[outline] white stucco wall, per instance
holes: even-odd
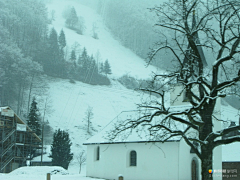
[[[98,161],[95,160],[96,153],[96,149],[98,145],[88,145],[87,150],[87,176],[111,179],[117,179],[118,175],[122,174],[125,180],[178,180],[182,180],[191,179],[191,165],[192,155],[189,154],[190,150],[189,147],[185,153],[186,147],[182,147],[181,148],[181,152],[177,151],[179,150],[180,142],[166,142],[164,143],[147,143],[136,143],[114,144],[103,144],[99,145],[100,149],[100,160]],[[129,154],[131,150],[135,150],[137,153],[137,167],[129,167]],[[185,144],[181,145],[185,146]]]
[[[201,162],[195,153],[190,153],[190,146],[188,146],[184,140],[181,140],[179,144],[179,165],[180,163],[179,170],[179,176],[187,180],[191,180],[191,166],[192,160],[195,160],[197,164],[197,176],[198,180],[202,179],[201,178]]]
[[[184,100],[183,95],[186,93],[183,90],[182,86],[178,85],[179,86],[173,86],[175,87],[171,90],[169,98],[170,98],[170,105],[172,106],[176,106],[189,105],[189,102],[183,102],[183,98]]]
[[[222,172],[221,174],[222,166],[222,146],[217,146],[213,151],[213,170],[217,173],[213,173],[213,180],[222,180]],[[214,110],[214,114],[218,119],[222,119],[222,108],[221,101],[219,100],[217,100],[216,105]],[[222,124],[222,122],[213,118],[213,125],[214,123],[213,130],[214,132],[221,131],[223,129]],[[222,138],[217,138],[220,139]]]

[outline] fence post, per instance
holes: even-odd
[[[49,173],[47,173],[47,180],[51,180],[51,174]]]

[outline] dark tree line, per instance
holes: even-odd
[[[48,30],[48,23],[50,23],[46,6],[41,1],[27,0],[18,1],[14,0],[10,1],[6,0],[0,0],[0,76],[1,80],[0,85],[0,106],[11,106],[19,116],[29,113],[24,110],[29,110],[32,97],[33,88],[38,88],[39,92],[45,88],[44,82],[41,79],[43,73],[51,76],[65,78],[70,78],[70,66],[72,66],[66,58],[66,54],[64,53],[66,46],[66,39],[63,29],[58,36],[58,34],[55,29]],[[109,84],[109,80],[102,75],[98,75],[96,71],[95,61],[88,57],[87,64],[82,67],[75,62],[76,72],[74,79],[83,81],[87,83],[90,82],[98,84],[98,80],[102,84]],[[76,20],[76,16],[74,21],[73,19],[69,25],[72,26]],[[88,75],[83,72],[88,71]],[[99,78],[94,80],[94,77]],[[85,66],[88,70],[84,69]],[[72,12],[73,17],[74,12]],[[90,77],[90,72],[92,73]]]
[[[48,21],[46,8],[40,1],[26,0],[19,1],[13,0],[14,1],[0,0],[0,71],[1,80],[0,85],[0,102],[1,106],[9,105],[21,116],[27,105],[30,100],[30,93],[33,86],[33,81],[39,80],[39,75],[43,72],[41,64],[39,62],[42,52],[42,47],[44,47],[44,43],[47,32]]]
[[[71,54],[69,62],[69,68],[68,72],[69,76],[70,77],[77,80],[90,84],[109,85],[110,83],[109,79],[107,77],[108,74],[111,74],[111,69],[110,65],[107,59],[104,63],[98,63],[93,56],[94,55],[89,56],[87,52],[87,49],[84,47],[81,54],[80,54],[77,59],[77,56],[74,50],[71,51]]]

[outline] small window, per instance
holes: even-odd
[[[198,173],[197,162],[194,158],[191,163],[191,176],[192,180],[198,180]]]
[[[137,155],[136,151],[131,151],[130,154],[130,166],[137,166]]]
[[[96,161],[99,161],[100,157],[100,147],[98,146],[96,150]]]

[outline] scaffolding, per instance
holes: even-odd
[[[41,145],[41,139],[17,116],[11,108],[7,107],[2,107],[0,110],[0,166],[0,173],[8,173],[19,167],[26,166],[26,162],[29,160],[30,162],[36,155],[37,150],[42,148]]]

